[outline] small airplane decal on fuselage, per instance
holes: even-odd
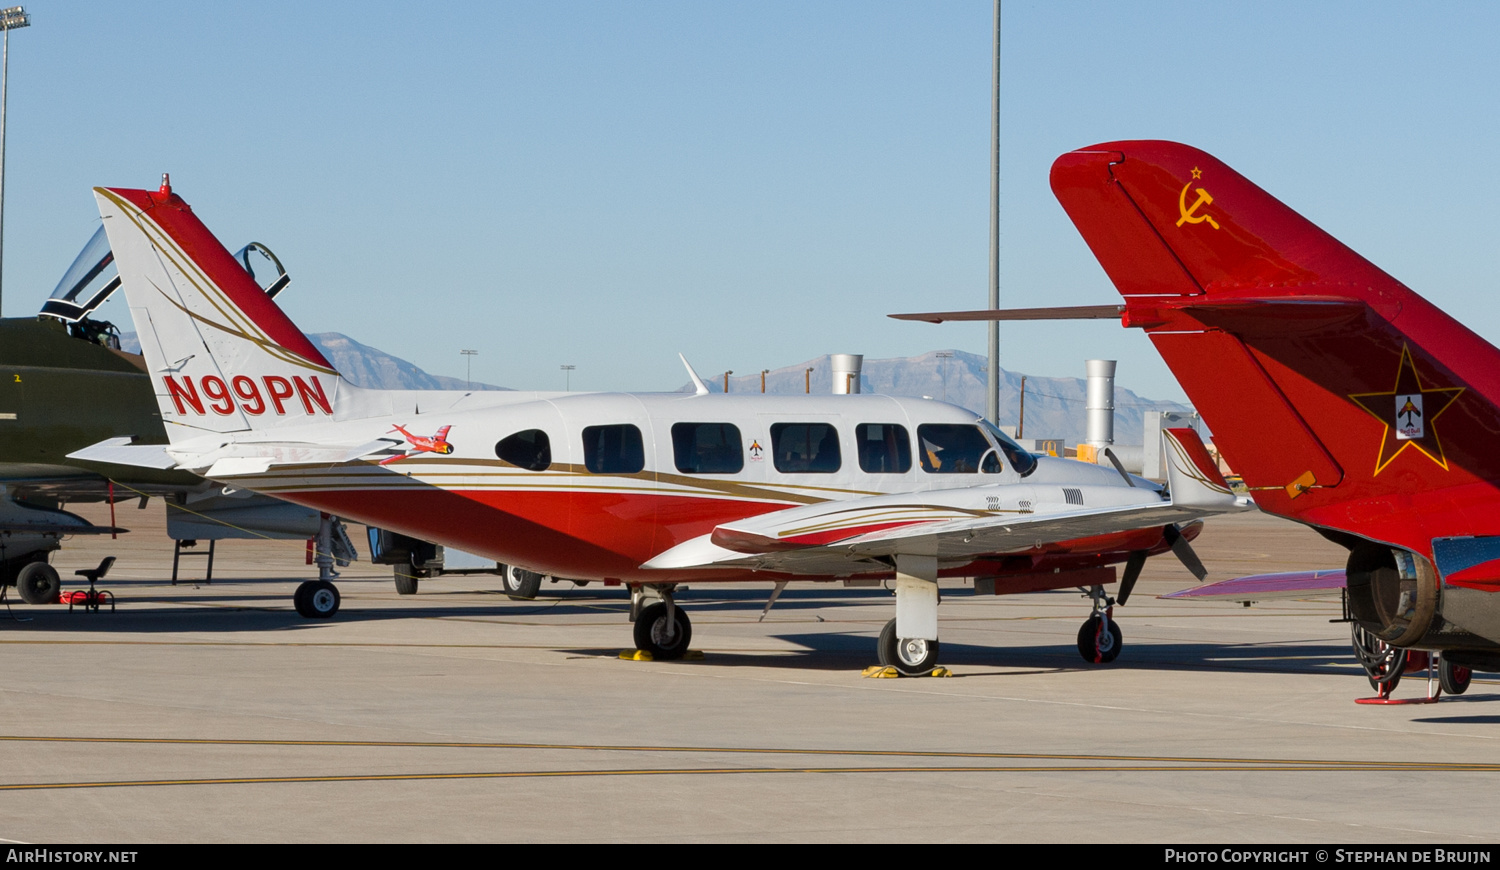
[[[380,466],[387,465],[423,453],[434,453],[444,455],[452,454],[454,450],[453,445],[446,440],[452,426],[443,426],[432,436],[414,435],[399,425],[395,425],[393,431],[399,431],[411,446],[405,453],[389,457],[379,461]]]

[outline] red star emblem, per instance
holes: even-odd
[[[1385,426],[1374,474],[1378,474],[1408,448],[1414,448],[1447,471],[1447,464],[1435,422],[1466,388],[1459,387],[1437,388],[1425,387],[1417,373],[1408,347],[1404,343],[1394,388],[1386,392],[1350,394],[1350,398]]]

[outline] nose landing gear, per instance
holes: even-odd
[[[1119,626],[1112,618],[1112,612],[1115,601],[1106,595],[1102,586],[1090,587],[1088,594],[1092,600],[1093,614],[1082,624],[1077,637],[1077,646],[1082,659],[1092,664],[1110,663],[1118,657],[1123,645],[1123,635]]]
[[[676,605],[674,597],[675,587],[634,586],[632,590],[632,607],[633,635],[637,649],[654,660],[676,660],[688,655],[692,632],[692,626],[686,612]],[[648,604],[650,597],[658,600]]]

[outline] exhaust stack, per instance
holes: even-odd
[[[862,354],[832,354],[830,358],[832,371],[832,392],[837,395],[852,394],[857,394],[861,392],[860,382],[863,358]]]
[[[1086,443],[1098,451],[1113,444],[1114,404],[1114,379],[1117,363],[1113,360],[1095,360],[1086,360],[1087,384],[1086,413]]]

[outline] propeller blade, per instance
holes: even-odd
[[[1103,452],[1106,457],[1125,481],[1128,486],[1132,487],[1136,486],[1131,477],[1126,471],[1122,463],[1115,455],[1110,448],[1105,448]]]
[[[1173,552],[1183,564],[1193,575],[1200,582],[1206,578],[1208,572],[1192,548],[1189,541],[1182,535],[1179,527],[1175,524],[1169,524],[1164,529],[1164,535]]]
[[[1125,605],[1140,575],[1148,557],[1147,551],[1140,550],[1131,552],[1125,566],[1124,573],[1121,580],[1117,600],[1120,605]]]

